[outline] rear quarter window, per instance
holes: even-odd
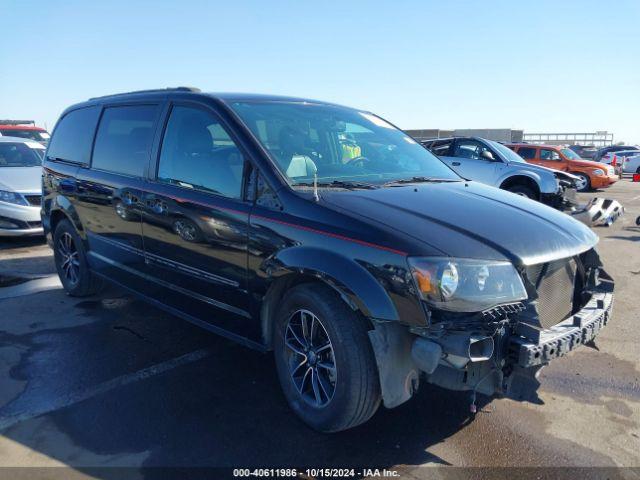
[[[519,155],[526,160],[536,159],[536,149],[531,147],[519,147],[517,150],[517,154]]]
[[[78,109],[69,112],[60,119],[54,131],[47,150],[47,156],[52,159],[57,159],[80,164],[89,164],[91,146],[99,114],[99,107],[95,106]]]

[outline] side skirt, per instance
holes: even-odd
[[[92,272],[105,280],[122,288],[133,294],[142,300],[156,307],[202,328],[247,347],[264,353],[268,351],[266,346],[246,338],[210,324],[163,303],[113,279],[97,272]]]

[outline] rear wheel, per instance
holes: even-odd
[[[516,184],[507,188],[507,190],[518,195],[526,197],[533,200],[537,200],[537,196],[535,192],[529,187],[525,185],[521,184]]]
[[[580,192],[584,192],[589,190],[590,188],[590,180],[589,176],[583,173],[575,173],[575,175],[580,178],[576,181],[576,190]]]
[[[356,426],[368,420],[377,410],[381,397],[375,358],[364,322],[344,302],[336,293],[326,286],[315,284],[305,284],[294,288],[286,296],[278,314],[276,327],[274,331],[274,346],[277,371],[286,398],[293,411],[306,423],[314,429],[324,432],[336,432]]]
[[[102,288],[102,282],[89,268],[83,243],[75,229],[68,220],[62,220],[56,227],[53,237],[54,259],[55,264],[59,277],[64,288],[70,295],[79,297],[91,295],[96,293]]]

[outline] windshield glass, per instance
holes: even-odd
[[[8,143],[0,142],[0,167],[34,167],[41,166],[42,162],[42,158],[37,152],[42,149],[31,148],[23,143]]]
[[[363,182],[377,184],[416,177],[425,177],[430,179],[461,180],[456,174],[436,157],[401,131],[374,115],[338,106],[318,104],[283,102],[243,102],[231,104],[235,111],[267,150],[277,166],[293,185],[313,183],[315,171],[319,183],[343,182]]]
[[[582,158],[572,150],[567,148],[564,148],[560,150],[562,152],[564,156],[571,160],[581,160]]]
[[[513,162],[526,163],[526,161],[511,149],[497,142],[489,140],[486,140],[488,144],[498,152],[502,156],[509,162]]]

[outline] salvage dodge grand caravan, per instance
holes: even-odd
[[[512,193],[465,180],[401,131],[373,113],[305,99],[237,94],[204,94],[195,89],[180,88],[139,92],[95,98],[65,110],[55,129],[44,162],[42,215],[63,287],[73,297],[93,294],[105,279],[123,286],[149,302],[205,328],[262,351],[272,350],[283,391],[293,411],[312,428],[329,432],[351,428],[368,420],[381,404],[392,408],[410,399],[421,381],[469,393],[472,410],[476,393],[534,400],[539,368],[592,339],[609,320],[613,299],[613,280],[604,272],[596,250],[597,235],[565,214]]]

